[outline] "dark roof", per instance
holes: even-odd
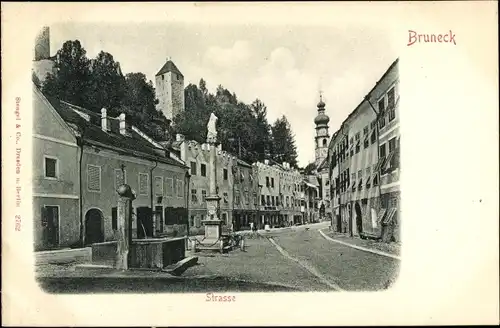
[[[168,60],[156,75],[157,76],[162,75],[168,72],[173,72],[178,74],[184,77],[183,75],[173,62],[170,60]]]
[[[66,123],[73,124],[79,127],[79,129],[84,131],[83,136],[84,142],[94,145],[119,151],[126,155],[142,158],[146,158],[173,165],[183,167],[185,166],[173,159],[164,156],[165,150],[153,146],[146,140],[132,129],[128,129],[128,135],[126,136],[119,133],[119,120],[110,117],[110,131],[106,132],[101,129],[100,122],[95,119],[99,115],[88,110],[51,97],[46,97],[52,106]],[[76,112],[75,109],[90,115],[91,117],[90,123]]]
[[[325,158],[320,164],[317,169],[318,172],[322,170],[323,169],[328,168],[327,161],[328,163],[328,158]]]

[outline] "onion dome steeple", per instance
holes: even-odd
[[[325,113],[325,106],[326,106],[322,99],[322,95],[320,95],[320,100],[318,104],[317,105],[318,114],[314,120],[315,125],[316,123],[316,128],[324,127],[328,127],[329,120],[330,120],[328,116]]]

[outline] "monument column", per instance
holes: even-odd
[[[209,173],[209,194],[206,198],[207,210],[207,217],[204,221],[205,231],[205,239],[208,241],[216,241],[220,239],[222,231],[221,226],[222,222],[218,217],[217,211],[219,207],[220,198],[217,192],[217,188],[216,153],[216,142],[217,137],[216,124],[217,118],[212,112],[207,126],[208,130],[207,137],[207,142],[210,148]]]
[[[116,269],[126,270],[129,268],[130,260],[130,247],[132,243],[132,202],[135,198],[129,185],[121,185],[117,191],[120,197],[118,202],[117,215],[117,242],[116,265]]]

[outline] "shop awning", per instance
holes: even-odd
[[[350,183],[352,184],[348,187],[348,189],[352,189],[356,184],[356,180],[354,180]]]
[[[383,167],[385,170],[389,168],[391,161],[391,160],[393,157],[395,153],[395,151],[391,151],[393,152],[390,152],[386,159],[384,167]]]
[[[377,172],[378,173],[384,162],[386,157],[384,156],[385,157],[381,157],[377,163],[374,171],[374,176]]]
[[[397,210],[397,209],[393,207],[394,208],[390,208],[388,214],[386,216],[384,221],[382,222],[385,224],[390,224],[392,221]]]
[[[377,222],[380,223],[384,217],[387,211],[387,209],[383,208],[379,211],[377,218]]]
[[[318,187],[308,182],[304,181],[305,185],[311,188],[318,189]]]

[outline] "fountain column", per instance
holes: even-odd
[[[216,139],[217,133],[215,127],[217,118],[212,112],[208,125],[207,142],[210,148],[209,167],[209,194],[206,198],[207,210],[207,217],[203,222],[205,229],[205,242],[217,241],[221,237],[222,229],[222,222],[219,218],[217,208],[218,210],[221,197],[217,194],[217,178],[216,155],[216,146],[217,142]]]
[[[119,198],[117,212],[117,241],[116,264],[116,269],[128,270],[130,263],[130,249],[132,242],[132,202],[135,198],[129,185],[121,185],[117,191],[120,197]]]

